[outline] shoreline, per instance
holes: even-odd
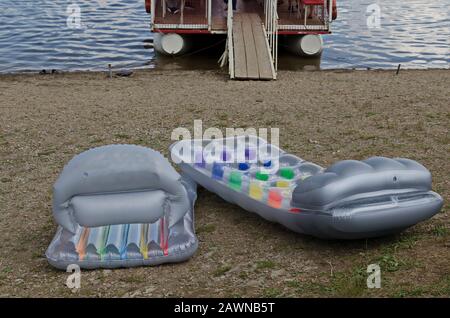
[[[108,78],[105,72],[60,73],[53,75],[24,74],[0,75],[0,205],[2,209],[0,220],[0,236],[0,296],[60,296],[225,297],[378,297],[427,296],[446,297],[450,295],[449,255],[450,235],[449,131],[450,123],[450,74],[449,70],[401,70],[397,77],[394,70],[280,71],[277,81],[230,81],[226,72],[218,70],[185,71],[152,69],[135,71],[131,77]],[[350,159],[361,160],[375,155],[412,158],[432,171],[433,189],[444,198],[444,208],[436,216],[397,235],[359,241],[325,241],[294,233],[226,202],[204,189],[199,189],[195,210],[195,225],[200,244],[197,252],[189,261],[178,264],[118,270],[83,271],[81,289],[75,294],[65,286],[67,273],[53,269],[43,255],[56,230],[51,211],[53,184],[66,163],[78,153],[97,146],[114,143],[129,143],[151,147],[167,156],[173,129],[185,126],[191,133],[195,119],[203,119],[203,128],[216,127],[224,132],[226,127],[280,128],[280,148],[325,167],[339,160]],[[382,270],[382,289],[366,289],[366,267],[372,263],[380,263]]]
[[[304,69],[293,70],[289,69],[284,69],[278,70],[279,73],[290,72],[295,72],[299,73],[306,72],[358,72],[362,71],[373,72],[389,72],[396,71],[398,64],[390,68],[355,67],[341,68],[327,68],[321,69],[313,68],[309,69],[307,63]],[[54,74],[39,74],[40,70],[24,70],[13,72],[0,73],[0,78],[4,77],[23,76],[31,76],[38,75],[42,76],[55,75],[80,75],[85,74],[108,73],[108,70],[105,66],[104,70],[61,70],[55,69],[56,73]],[[159,66],[154,65],[153,67],[133,68],[113,68],[113,73],[123,70],[132,71],[133,73],[150,72],[170,72],[174,71],[182,73],[185,72],[193,72],[197,71],[202,72],[213,72],[224,73],[224,75],[228,76],[226,68],[217,67],[217,69],[210,68],[200,69],[186,69],[182,68],[178,69],[169,69]],[[450,71],[450,67],[446,68],[408,68],[402,65],[400,71]],[[52,69],[42,69],[47,71]]]

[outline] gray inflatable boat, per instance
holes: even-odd
[[[149,148],[131,145],[110,145],[92,149],[75,156],[65,167],[54,185],[53,202],[53,216],[59,226],[55,235],[46,252],[46,256],[50,264],[60,269],[66,269],[69,264],[77,264],[83,268],[105,268],[128,267],[184,261],[193,255],[198,245],[193,223],[193,207],[196,196],[196,184],[187,177],[182,178],[161,154]]]
[[[208,190],[217,194],[227,201],[238,205],[244,209],[258,214],[269,221],[277,222],[296,232],[331,239],[357,239],[381,236],[401,231],[438,213],[443,204],[442,198],[431,190],[431,174],[426,168],[413,160],[398,158],[373,157],[362,161],[350,160],[340,161],[325,169],[286,152],[260,138],[252,136],[242,136],[232,138],[209,140],[183,140],[171,145],[172,160],[180,166],[183,172]]]

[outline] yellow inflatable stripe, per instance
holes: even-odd
[[[144,259],[148,259],[148,248],[146,240],[147,236],[148,228],[148,224],[144,224],[142,227],[141,231],[140,244],[140,251],[143,256]]]

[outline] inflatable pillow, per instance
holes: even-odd
[[[49,263],[57,268],[64,269],[70,264],[77,264],[84,268],[105,268],[126,267],[184,261],[193,255],[197,248],[198,243],[194,232],[193,217],[193,207],[196,196],[196,185],[188,178],[181,177],[161,154],[151,149],[133,145],[110,145],[92,149],[75,156],[65,167],[54,185],[53,194],[53,217],[59,225],[55,236],[46,252]]]
[[[241,136],[232,138],[209,140],[183,140],[171,145],[172,159],[181,166],[182,171],[208,190],[217,194],[225,200],[238,205],[244,209],[258,214],[267,220],[277,222],[294,231],[323,238],[342,239],[356,239],[380,236],[397,232],[429,218],[438,213],[443,204],[442,198],[436,193],[431,191],[431,174],[425,167],[412,160],[398,158],[394,159],[375,157],[362,161],[348,160],[338,162],[326,169],[287,153],[262,139],[254,136]]]

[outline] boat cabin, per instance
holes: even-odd
[[[272,79],[276,78],[278,41],[278,35],[289,36],[288,44],[293,50],[306,55],[318,55],[322,50],[322,41],[320,35],[331,33],[331,23],[337,16],[336,0],[145,0],[146,9],[151,15],[151,31],[155,33],[154,44],[157,52],[169,55],[179,55],[185,52],[192,40],[192,35],[199,34],[222,34],[227,35],[227,43],[225,52],[221,59],[222,65],[229,63],[231,78],[266,79]]]
[[[222,0],[155,0],[153,1],[147,1],[147,12],[154,12],[151,19],[151,30],[157,32],[194,33],[227,33],[227,3]],[[306,34],[310,33],[319,34],[329,33],[331,25],[327,9],[331,1],[334,12],[331,17],[336,16],[336,0],[278,0],[276,4],[276,12],[272,13],[278,15],[278,30],[279,34]],[[257,13],[264,21],[269,5],[277,0],[236,0],[236,9],[231,14],[246,13]]]

